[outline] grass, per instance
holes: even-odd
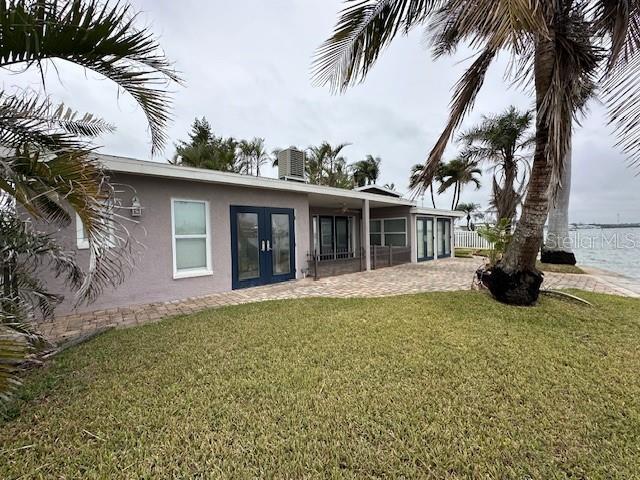
[[[489,250],[485,249],[481,249],[463,248],[455,247],[455,258],[471,258],[474,256],[482,256],[489,257]]]
[[[315,299],[279,301],[218,309],[131,329],[113,331],[62,354],[48,368],[32,373],[0,429],[0,478],[237,478],[257,477],[521,478],[633,478],[640,470],[640,300],[580,292],[594,308],[545,297],[536,308],[506,307],[477,292],[457,292],[370,299]]]
[[[543,263],[537,260],[537,268],[544,272],[557,273],[584,274],[586,272],[579,267],[575,265],[567,265],[555,264]]]

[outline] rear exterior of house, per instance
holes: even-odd
[[[111,156],[100,156],[112,183],[118,185],[118,201],[128,219],[126,226],[139,248],[134,269],[118,288],[106,291],[93,303],[74,310],[80,312],[175,300],[313,276],[317,277],[367,270],[396,264],[431,260],[450,256],[453,248],[453,221],[461,215],[457,212],[417,208],[413,202],[387,192],[371,193],[372,189],[346,190],[295,182],[211,171]],[[58,234],[68,248],[76,249],[81,262],[89,263],[89,250],[82,225],[76,216],[76,226]],[[58,310],[61,315],[72,313],[73,295],[50,277],[51,291],[65,293],[65,300]],[[130,206],[141,206],[137,214]]]

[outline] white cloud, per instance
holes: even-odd
[[[419,31],[398,39],[384,53],[364,84],[354,87],[343,95],[333,95],[325,88],[314,88],[310,81],[310,64],[313,51],[331,32],[342,4],[339,0],[272,0],[159,2],[155,0],[140,0],[132,3],[143,12],[139,20],[157,33],[166,52],[182,73],[187,84],[185,88],[175,87],[175,120],[168,131],[173,142],[185,137],[194,116],[207,116],[218,134],[240,137],[265,137],[269,148],[292,145],[306,146],[324,141],[353,143],[344,151],[350,161],[359,160],[369,153],[382,157],[382,180],[406,189],[410,166],[423,160],[444,126],[452,87],[468,62],[461,62],[470,52],[434,62],[425,48]],[[575,161],[571,221],[614,221],[619,211],[623,220],[638,220],[636,207],[640,200],[639,182],[616,149],[601,107],[596,106],[584,126],[576,132],[574,146]],[[79,110],[97,113],[119,127],[116,133],[101,140],[106,152],[147,159],[150,155],[149,137],[144,117],[129,97],[119,96],[114,86],[90,73],[86,75],[73,66],[59,65],[60,83],[56,72],[50,68],[47,77],[47,92]],[[528,96],[505,85],[503,80],[504,59],[492,71],[471,115],[463,126],[470,126],[484,114],[499,112],[511,104],[527,109],[532,103]],[[4,72],[1,77],[5,87],[29,84],[38,88],[39,78],[35,71],[15,76]],[[462,200],[488,204],[490,177],[485,175],[483,188],[475,193],[468,186]],[[450,199],[445,195],[439,201],[441,206],[449,205]],[[174,152],[171,144],[163,156],[168,159]],[[455,147],[449,147],[448,154],[455,155]]]

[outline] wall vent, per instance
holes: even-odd
[[[305,153],[295,148],[289,148],[278,152],[278,177],[283,180],[288,180],[301,182],[305,182]]]

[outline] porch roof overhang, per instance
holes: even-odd
[[[369,200],[370,208],[375,208],[395,206],[406,206],[410,208],[415,206],[415,202],[405,199],[351,190],[276,179],[272,178],[260,177],[196,168],[172,165],[170,164],[102,154],[96,154],[98,159],[106,170],[117,173],[156,177],[260,189],[307,194],[311,206],[335,208],[362,208],[362,200]]]
[[[466,216],[464,212],[452,210],[435,209],[431,208],[421,207],[414,207],[410,209],[410,213],[419,215],[432,216],[444,216],[449,217],[462,218]]]

